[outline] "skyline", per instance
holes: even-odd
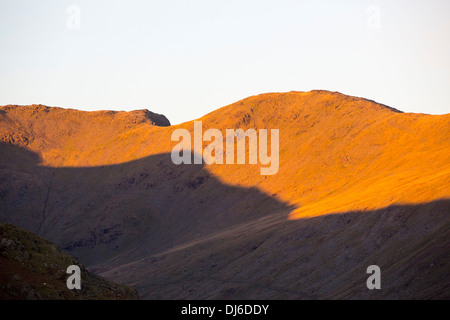
[[[37,104],[90,111],[95,110],[128,110],[145,109],[165,115],[172,124],[193,120],[221,107],[253,95],[270,92],[325,90],[366,98],[406,112],[441,114],[450,113],[450,43],[450,21],[445,17],[450,8],[449,1],[348,1],[344,5],[328,0],[311,3],[304,1],[250,1],[244,2],[172,1],[161,3],[138,1],[15,1],[7,0],[0,3],[0,71],[0,104]]]

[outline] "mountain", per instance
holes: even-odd
[[[0,223],[0,265],[2,265],[0,283],[0,299],[21,299],[36,300],[49,299],[53,300],[68,299],[137,299],[138,295],[134,289],[108,281],[87,271],[84,266],[62,251],[54,244],[39,237],[26,230],[7,224]],[[79,265],[81,270],[81,289],[69,290],[66,285],[66,281],[70,274],[66,274],[66,268],[71,265]]]
[[[369,100],[326,91],[272,93],[252,96],[201,117],[203,132],[214,127],[225,135],[225,129],[279,129],[279,169],[275,175],[261,175],[261,164],[173,164],[170,153],[177,143],[170,139],[175,129],[187,129],[194,138],[194,121],[172,126],[165,117],[145,110],[126,112],[99,111],[89,112],[41,106],[0,106],[0,220],[25,228],[57,244],[92,270],[109,279],[135,286],[143,298],[262,298],[448,298],[449,274],[448,260],[450,177],[450,115],[432,115],[405,113]],[[366,267],[378,263],[383,274],[383,291],[366,289]]]

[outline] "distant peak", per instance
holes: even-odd
[[[150,111],[147,109],[139,109],[141,110],[136,110],[127,112],[131,117],[135,116],[136,117],[142,117],[150,121],[153,125],[165,127],[166,126],[171,126],[170,122],[164,115],[155,113]]]
[[[68,115],[76,113],[88,114],[95,115],[100,117],[105,116],[114,117],[120,114],[123,117],[133,123],[150,122],[152,125],[165,127],[171,125],[169,120],[164,115],[152,112],[147,109],[143,109],[130,111],[119,111],[107,110],[89,111],[85,111],[69,108],[51,107],[40,104],[33,104],[31,105],[10,105],[0,106],[0,114],[5,114],[12,111],[19,111],[20,113],[31,114],[54,114],[54,112],[62,113]]]

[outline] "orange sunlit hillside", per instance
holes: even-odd
[[[294,204],[300,207],[289,217],[296,218],[340,211],[373,209],[396,203],[418,203],[450,196],[450,115],[435,116],[431,115],[402,113],[371,101],[323,91],[264,94],[251,97],[217,110],[201,118],[204,130],[215,127],[224,131],[228,128],[275,128],[280,130],[280,169],[276,175],[264,177],[259,174],[260,165],[212,165],[206,169],[226,183],[234,185],[256,186],[269,195],[275,194],[283,200]],[[170,134],[176,128],[185,128],[193,132],[193,121],[172,127],[154,126],[169,124],[162,116],[142,111],[130,112],[87,112],[33,106],[29,107],[4,107],[3,123],[4,137],[8,137],[8,130],[14,130],[17,142],[24,144],[41,156],[43,165],[62,167],[71,166],[95,166],[122,163],[155,154],[169,153],[176,143],[171,141]]]

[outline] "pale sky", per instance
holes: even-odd
[[[367,98],[404,111],[438,114],[450,113],[450,0],[371,0],[259,1],[248,0],[206,1],[70,0],[0,0],[0,104],[40,104],[85,110],[125,110],[146,109],[166,115],[172,124],[192,120],[221,107],[252,95],[269,92],[304,91],[323,89]]]

